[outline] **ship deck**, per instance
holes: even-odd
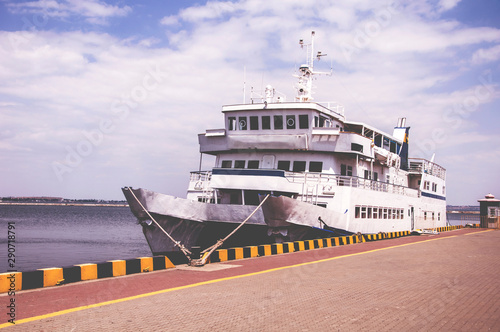
[[[15,292],[16,324],[5,323],[7,319],[4,312],[0,328],[39,331],[140,330],[215,330],[219,331],[310,330],[403,330],[407,331],[428,330],[484,331],[500,329],[500,290],[498,286],[500,246],[500,231],[477,229],[461,229],[433,235],[412,236],[276,255],[208,264],[201,268],[182,266],[166,270],[70,284],[54,287]],[[10,297],[2,293],[0,302],[5,311]]]

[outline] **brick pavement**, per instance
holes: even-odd
[[[18,324],[15,328],[22,331],[162,330],[271,331],[277,330],[306,331],[330,330],[337,331],[367,330],[374,331],[500,331],[500,288],[497,283],[500,276],[500,231],[459,232],[443,237],[421,237],[404,242],[399,239],[382,241],[389,247],[383,250],[377,249],[359,254],[368,243],[347,246],[353,251],[343,256],[331,255],[338,248],[318,249],[310,252],[309,263],[290,267],[275,263],[287,255],[266,257],[227,263],[241,266],[223,270],[227,278],[192,287],[187,284],[182,288],[162,293]],[[249,272],[245,265],[258,263],[264,266],[282,266],[272,271],[240,276],[237,271]],[[179,272],[201,275],[208,272],[177,271],[164,272],[160,276],[173,276]]]

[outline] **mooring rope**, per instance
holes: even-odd
[[[127,189],[131,192],[133,196],[139,204],[144,211],[158,227],[161,231],[167,235],[172,242],[174,242],[175,246],[179,247],[179,248],[184,254],[188,259],[190,262],[191,260],[191,256],[190,258],[191,253],[184,245],[179,242],[181,241],[177,241],[167,232],[161,226],[151,215],[145,208],[136,196],[133,191],[131,187],[127,187]]]
[[[229,234],[223,239],[218,240],[217,243],[201,252],[204,254],[202,258],[198,260],[195,260],[191,261],[190,265],[195,266],[201,266],[205,265],[210,255],[219,247],[231,236],[249,220],[261,207],[268,198],[269,198],[270,194],[267,194],[263,200],[261,202],[248,217]]]

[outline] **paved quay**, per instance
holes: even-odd
[[[203,330],[226,331],[316,331],[320,330],[343,331],[500,331],[500,231],[479,229],[463,229],[434,235],[413,236],[393,239],[212,264],[199,268],[180,266],[174,269],[107,279],[103,279],[29,291],[16,291],[16,324],[5,323],[9,297],[5,294],[0,296],[0,303],[4,310],[0,328],[23,331],[87,331],[102,330],[135,331],[139,330],[180,331]]]

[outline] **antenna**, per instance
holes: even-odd
[[[312,80],[314,75],[323,74],[331,74],[333,70],[330,71],[330,73],[316,72],[314,70],[314,57],[319,61],[322,57],[328,54],[324,54],[320,51],[317,52],[316,56],[314,56],[314,44],[315,31],[311,31],[311,40],[310,44],[305,44],[303,39],[298,40],[302,50],[305,45],[306,47],[307,56],[306,60],[306,64],[301,65],[299,69],[299,74],[294,76],[298,78],[298,82],[295,86],[297,90],[296,100],[303,102],[312,101]]]
[[[246,66],[244,66],[244,70],[243,85],[243,104],[246,104]]]

